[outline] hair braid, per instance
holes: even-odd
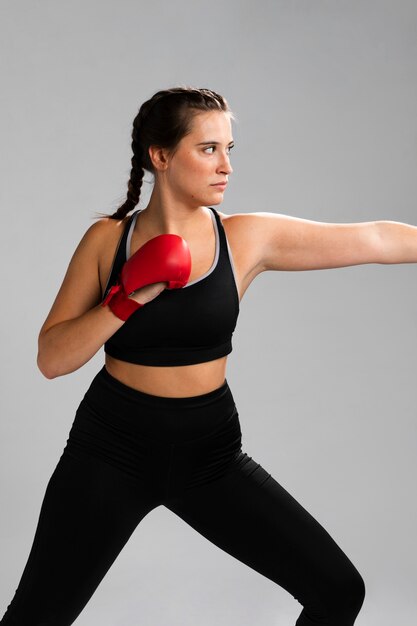
[[[142,150],[140,142],[137,139],[137,132],[138,134],[137,124],[135,124],[132,133],[132,141],[131,145],[133,153],[131,160],[131,168],[130,177],[127,184],[127,197],[125,201],[112,216],[115,219],[121,220],[139,203],[140,193],[143,181],[144,173],[142,162]]]

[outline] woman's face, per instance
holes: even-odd
[[[225,187],[214,186],[218,183],[226,182],[233,170],[230,164],[230,151],[233,146],[233,139],[229,114],[219,111],[198,113],[194,116],[191,133],[182,138],[173,154],[168,157],[168,165],[164,173],[164,178],[176,198],[194,206],[203,206],[216,205],[222,203]]]

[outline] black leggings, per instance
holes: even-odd
[[[93,380],[78,408],[64,450],[47,485],[31,550],[17,590],[0,624],[20,626],[64,626],[72,624],[83,609],[140,521],[157,506],[164,505],[215,545],[287,590],[303,607],[295,626],[352,626],[363,603],[366,588],[361,575],[324,528],[258,463],[242,451],[242,437],[238,413],[227,380],[216,390],[197,396],[181,398],[165,398],[137,391],[117,380],[103,367]]]

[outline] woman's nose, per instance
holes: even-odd
[[[224,173],[229,174],[233,173],[233,169],[230,162],[229,156],[226,155],[219,165],[219,170]]]

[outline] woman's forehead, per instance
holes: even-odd
[[[202,112],[195,115],[190,135],[187,136],[193,141],[197,140],[206,141],[214,141],[225,140],[229,137],[228,141],[232,140],[231,133],[231,122],[230,117],[226,112],[220,111],[211,111],[207,112]]]

